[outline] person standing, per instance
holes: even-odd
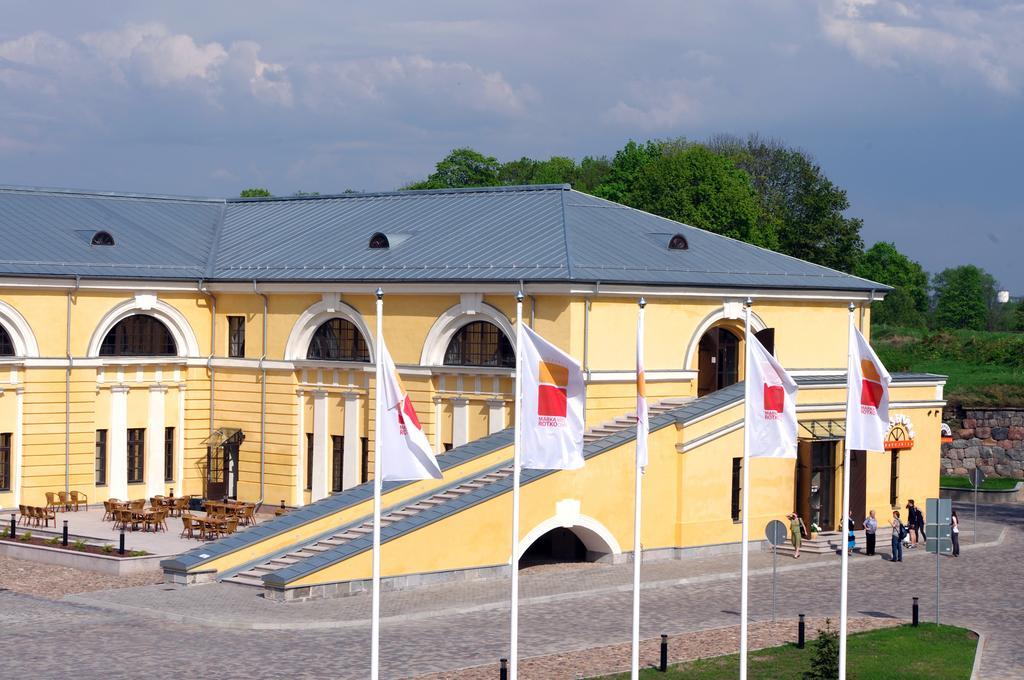
[[[876,539],[876,534],[878,525],[874,510],[870,510],[868,517],[864,519],[863,524],[865,530],[866,542],[866,555],[871,556],[875,555]]]
[[[911,533],[911,548],[916,548],[918,543],[919,539],[923,542],[927,539],[925,532],[923,514],[915,504],[914,499],[909,499],[906,507],[908,514],[908,526]]]
[[[802,539],[802,534],[804,530],[802,519],[795,511],[787,516],[790,521],[790,529],[791,539],[794,549],[794,559],[799,558]]]
[[[953,509],[950,524],[951,524],[952,554],[953,557],[958,557],[960,552],[959,539],[959,521],[957,511]]]
[[[891,561],[896,562],[902,562],[903,558],[902,551],[902,531],[903,525],[900,519],[900,512],[894,509],[891,524],[892,531],[891,546]]]
[[[847,518],[847,549],[849,554],[852,555],[855,547],[856,540],[854,531],[855,529],[855,523],[852,517],[852,511],[850,511]]]

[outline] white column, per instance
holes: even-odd
[[[108,492],[110,497],[124,500],[128,499],[127,470],[127,396],[129,389],[128,385],[119,384],[110,386],[110,412],[108,430]]]
[[[434,448],[436,454],[444,454],[442,442],[442,399],[439,397],[433,397],[434,409],[434,427],[433,431],[434,437]]]
[[[178,391],[178,413],[177,426],[175,436],[175,461],[174,465],[175,475],[174,493],[178,496],[184,495],[184,468],[185,446],[185,392],[186,386],[184,382],[177,385]]]
[[[165,485],[164,464],[165,422],[165,397],[167,390],[167,385],[155,384],[149,387],[148,414],[146,436],[145,469],[144,473],[147,497],[164,494]]]
[[[502,430],[506,427],[505,418],[505,404],[503,400],[490,400],[487,402],[488,410],[488,433],[491,434]]]
[[[20,386],[15,388],[16,398],[16,414],[15,429],[12,439],[13,459],[12,464],[13,472],[12,487],[15,506],[22,502],[21,490],[22,486],[22,471],[23,449],[22,437],[23,433],[24,387]]]
[[[314,399],[313,426],[314,443],[313,450],[312,483],[311,500],[315,502],[329,495],[327,467],[327,443],[328,439],[327,408],[327,391],[318,390],[312,392]]]
[[[304,503],[305,477],[306,442],[304,421],[305,407],[304,390],[298,389],[296,393],[296,421],[297,425],[295,443],[295,468],[294,501],[295,507],[302,507]]]
[[[359,484],[361,459],[360,420],[360,406],[358,393],[350,392],[344,394],[344,441],[342,489],[348,489]]]
[[[452,443],[453,449],[468,442],[468,399],[459,397],[451,399],[453,410],[453,422]]]

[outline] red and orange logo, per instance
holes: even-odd
[[[762,372],[766,379],[763,385],[763,407],[765,420],[777,420],[784,411],[785,403],[785,391],[775,367],[765,361],[762,365]]]
[[[861,359],[862,385],[860,401],[862,414],[869,415],[877,415],[877,410],[883,397],[884,391],[879,371],[873,362],[867,359]]]
[[[538,420],[540,425],[555,426],[560,424],[559,419],[565,420],[567,414],[568,397],[567,393],[569,374],[569,369],[562,365],[547,361],[540,361],[539,366],[538,407]]]
[[[416,429],[423,430],[411,400],[405,389],[396,371],[392,373],[394,380],[399,392],[402,396],[400,403],[398,405],[397,413],[399,424],[399,431],[404,436],[408,434],[407,421]]]

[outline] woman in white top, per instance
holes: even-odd
[[[957,511],[953,509],[951,519],[951,533],[953,550],[952,555],[954,557],[958,557],[960,552],[959,541],[959,521]]]

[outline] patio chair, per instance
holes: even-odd
[[[177,516],[182,517],[185,512],[189,510],[190,500],[188,497],[179,497],[174,500],[173,510],[177,512]]]
[[[134,511],[139,511],[143,509],[145,505],[145,499],[138,499],[129,501],[128,505],[128,509]]]
[[[70,501],[76,513],[83,504],[88,512],[88,498],[85,493],[78,491],[70,491]]]
[[[111,501],[107,500],[103,501],[104,513],[100,521],[106,521],[113,518],[113,510]]]
[[[70,510],[71,504],[69,493],[65,491],[58,491],[57,494],[61,508],[64,512]]]
[[[56,526],[56,515],[54,510],[49,507],[44,508],[36,508],[37,514],[37,520],[43,522],[43,526],[48,527],[51,519],[54,521],[54,525]]]
[[[55,511],[60,506],[61,502],[58,497],[58,494],[54,492],[45,492],[46,502],[46,509]]]
[[[244,525],[253,525],[256,523],[255,516],[255,505],[247,504],[241,509],[240,519]]]
[[[145,528],[151,527],[154,532],[160,531],[161,526],[165,532],[167,529],[166,519],[167,509],[161,508],[145,516],[144,522]]]
[[[221,530],[224,535],[230,535],[236,532],[238,528],[239,524],[239,518],[236,516],[227,519],[225,524],[222,525]]]
[[[187,538],[195,538],[194,530],[201,529],[200,525],[197,524],[194,517],[190,515],[182,515],[182,530],[179,537],[184,538],[187,534]]]
[[[16,524],[25,524],[27,525],[31,518],[31,516],[28,511],[28,506],[23,504],[19,504],[19,516]]]

